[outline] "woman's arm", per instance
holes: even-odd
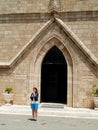
[[[39,95],[37,92],[34,96],[35,100],[38,101],[38,97]]]
[[[30,97],[30,98],[32,101],[34,97],[33,92]]]

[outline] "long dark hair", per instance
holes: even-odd
[[[32,88],[36,90],[35,94],[36,93],[38,93],[38,89],[35,87]]]

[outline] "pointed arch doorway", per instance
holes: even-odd
[[[56,103],[62,103],[67,104],[67,64],[64,56],[62,52],[55,46],[51,48],[46,55],[43,60],[41,71],[41,102],[47,102],[51,103],[49,102]]]

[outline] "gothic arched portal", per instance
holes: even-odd
[[[45,102],[62,103],[67,104],[67,64],[64,56],[62,52],[55,46],[53,47],[49,50],[44,58],[42,63],[41,76],[41,102]]]

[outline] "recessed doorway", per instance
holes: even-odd
[[[62,52],[55,46],[54,47],[50,49],[44,58],[42,63],[41,74],[41,102],[54,103],[62,103],[67,104],[67,64],[64,56]]]

